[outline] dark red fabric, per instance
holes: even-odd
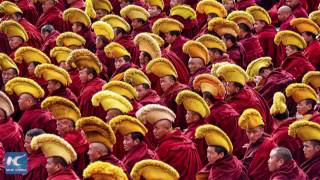
[[[161,12],[161,13],[153,17],[149,17],[149,23],[150,29],[151,29],[155,21],[159,20],[158,19],[167,17],[166,13],[165,12]]]
[[[183,17],[176,15],[172,16],[169,16],[174,19],[175,19],[180,22],[184,25],[184,28],[182,32],[182,35],[187,38],[192,39],[199,33],[199,24],[197,19],[189,20],[191,19],[184,19]]]
[[[178,36],[176,40],[175,40],[172,45],[171,43],[170,50],[172,51],[179,57],[186,66],[187,68],[187,64],[188,62],[189,56],[183,52],[182,48],[184,43],[188,41],[189,39],[181,35],[179,36]]]
[[[121,159],[125,156],[125,152],[123,142],[124,139],[122,134],[118,131],[115,134],[116,138],[116,142],[113,146],[112,151],[112,153],[116,158]]]
[[[316,69],[317,70],[319,71],[320,69],[320,50],[319,52],[320,46],[320,42],[318,40],[314,40],[312,43],[307,46],[308,47],[304,49],[303,54]]]
[[[56,39],[59,35],[60,33],[57,31],[55,30],[52,32],[44,39],[43,44],[41,48],[41,51],[45,53],[49,56],[50,54],[51,48],[52,50],[55,46],[56,48]],[[58,65],[56,61],[52,61],[52,63]]]
[[[244,10],[248,7],[255,5],[255,0],[240,0],[242,1],[237,1],[236,4],[236,8],[239,10]]]
[[[308,14],[307,12],[301,4],[299,4],[294,8],[292,9],[292,13],[296,18],[300,18],[302,17],[304,18],[308,18]]]
[[[193,86],[193,82],[196,76],[200,75],[201,74],[210,74],[210,69],[205,66],[199,69],[193,74],[190,75],[192,76],[190,76],[188,85],[190,89],[191,88],[192,90]]]
[[[309,179],[316,180],[314,179],[319,179],[320,175],[320,157],[318,153],[316,156],[306,161],[302,164],[301,163],[301,168],[307,175]]]
[[[14,3],[23,11],[23,17],[27,19],[30,23],[35,24],[37,21],[39,17],[39,15],[37,11],[35,6],[34,5],[31,0],[18,0],[18,1]],[[12,2],[14,2],[13,0]]]
[[[107,78],[111,77],[112,73],[115,71],[114,60],[115,59],[111,59],[107,57],[104,51],[104,48],[97,48],[96,53],[95,53],[99,59],[103,66],[103,71],[102,69],[103,73],[102,71],[103,74],[107,74],[107,76],[105,75],[103,76],[109,77]]]
[[[24,136],[23,132],[21,128],[17,123],[13,122],[11,118],[10,117],[7,121],[7,122],[0,124],[0,130],[1,128],[0,135],[0,141],[2,144],[6,152],[23,152],[25,151],[24,146]]]
[[[113,155],[111,153],[110,155],[106,155],[99,158],[99,161],[107,162],[112,164],[121,168],[125,171],[127,171],[125,166],[123,162]]]
[[[311,13],[310,12],[318,10],[318,8],[320,1],[318,0],[315,0],[311,1],[307,1],[308,7],[309,7],[309,11],[307,12]]]
[[[0,45],[0,52],[5,53],[9,55],[11,51],[8,40],[7,35],[2,32],[0,32],[0,40],[2,43]]]
[[[231,59],[238,65],[245,69],[246,69],[245,63],[247,58],[247,57],[244,47],[239,43],[237,43],[237,44],[227,49],[227,54],[229,55],[230,59]]]
[[[5,166],[4,163],[5,155],[5,151],[3,147],[2,142],[0,142],[0,169],[3,170],[4,170]],[[0,175],[0,177],[4,177],[2,176]]]
[[[51,94],[48,95],[51,96],[58,96],[63,97],[71,101],[77,105],[78,103],[77,97],[75,95],[70,89],[65,87],[62,87],[58,89]]]
[[[80,179],[72,169],[68,167],[63,170],[59,171],[54,174],[50,176],[48,176],[47,180],[80,180]]]
[[[211,70],[212,66],[212,64],[214,64],[222,62],[227,62],[232,64],[236,64],[235,63],[232,59],[231,60],[228,54],[224,53],[223,55],[216,59],[214,59],[212,63],[210,62],[207,66],[207,68]]]
[[[148,132],[145,134],[144,141],[148,146],[149,149],[154,150],[155,150],[155,149],[157,146],[157,141],[154,136],[153,129],[153,128],[152,124],[146,122],[145,127],[147,128]]]
[[[316,111],[312,113],[314,114],[312,116],[309,120],[317,123],[320,124],[320,113]]]
[[[60,32],[64,32],[64,23],[61,10],[60,10],[56,7],[52,7],[46,12],[42,13],[38,20],[37,21],[36,26],[40,32],[42,26],[47,25],[45,24],[50,24],[55,27],[54,28]]]
[[[282,165],[279,170],[276,171],[271,173],[271,175],[270,180],[305,180],[307,179],[307,175],[300,169],[294,160],[289,160]]]
[[[151,104],[158,104],[160,101],[160,97],[157,93],[157,92],[151,89],[149,89],[144,96],[142,96],[138,102],[144,106],[144,105]]]
[[[240,39],[240,42],[244,48],[246,53],[245,66],[246,67],[252,61],[260,57],[264,56],[264,53],[259,41],[258,37],[257,36],[250,33],[248,33],[244,38]]]
[[[77,0],[68,5],[68,8],[77,8],[83,10],[85,9],[85,4],[83,0]]]
[[[296,17],[293,15],[292,15],[288,17],[286,21],[285,19],[285,21],[281,23],[280,27],[280,31],[287,30],[294,30],[294,28],[290,25],[290,21]]]
[[[134,99],[135,100],[131,100],[131,103],[133,107],[133,110],[129,112],[128,111],[128,115],[135,117],[136,112],[140,109],[143,105],[138,102],[138,101]]]
[[[173,167],[179,172],[181,180],[195,180],[196,173],[200,170],[201,166],[201,161],[198,154],[197,150],[195,146],[191,140],[185,138],[182,134],[180,130],[174,130],[173,132],[167,135],[167,136],[160,140],[159,145],[155,150],[160,160],[166,162]]]
[[[29,38],[28,43],[31,46],[38,49],[41,48],[43,41],[43,40],[40,33],[36,27],[25,19],[23,18],[22,17],[19,21],[20,25],[25,29],[27,33]]]
[[[97,51],[96,50],[96,37],[95,33],[91,31],[92,30],[86,28],[86,29],[79,33],[78,34],[80,35],[86,40],[85,47],[86,48],[93,52]]]
[[[70,90],[78,97],[79,97],[81,89],[82,89],[82,86],[79,75],[79,71],[77,69],[73,69],[67,72],[69,73],[69,74],[72,81],[72,82],[69,86]]]
[[[24,180],[37,180],[46,179],[48,175],[47,173],[46,166],[47,159],[46,158],[41,151],[42,150],[39,150],[31,153],[28,157],[28,166],[27,164],[28,169],[28,173],[21,178]]]
[[[119,81],[123,80],[124,74],[125,71],[130,68],[136,68],[138,67],[134,64],[130,63],[127,63],[121,66],[113,72],[113,73],[110,79],[111,79],[115,77],[122,77],[119,79],[117,78],[116,80],[121,80]]]
[[[154,73],[148,74],[146,72],[146,66],[142,67],[139,69],[146,74],[151,83],[151,88],[157,92],[159,96],[160,94],[160,97],[163,93],[160,83],[160,78],[153,74]]]

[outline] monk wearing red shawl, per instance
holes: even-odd
[[[30,23],[34,24],[36,23],[38,19],[40,14],[37,11],[35,6],[32,2],[31,0],[11,0],[11,2],[15,3],[23,12],[23,17],[27,19]]]
[[[226,42],[227,50],[227,54],[228,54],[230,59],[232,60],[238,65],[244,68],[247,66],[245,65],[247,57],[246,52],[242,44],[238,43],[237,42],[236,38],[230,34],[225,34],[222,38],[223,41]]]
[[[60,34],[57,30],[56,31],[52,25],[46,25],[41,28],[41,34],[43,38],[43,44],[41,48],[40,48],[42,52],[46,53],[49,57],[50,54],[50,52],[55,46],[56,48],[56,39],[59,35]],[[53,61],[53,63],[57,65],[59,65]]]
[[[55,2],[57,2],[53,0],[43,1],[43,12],[39,18],[36,23],[36,27],[40,30],[44,25],[51,24],[56,30],[60,32],[64,32],[64,24],[61,10],[60,10],[55,6]]]
[[[286,6],[283,6],[279,8],[278,13],[279,22],[281,22],[280,27],[280,31],[285,30],[294,30],[294,29],[290,24],[291,20],[296,18],[292,13],[292,11],[290,7]]]
[[[292,10],[292,14],[297,18],[303,17],[308,18],[308,11],[306,10],[309,10],[304,8],[300,1],[301,0],[286,0],[286,5],[290,7]]]
[[[7,36],[2,32],[0,32],[0,41],[4,43],[1,43],[0,48],[0,52],[8,54],[10,54],[11,49],[10,48]]]
[[[83,10],[85,10],[85,2],[82,0],[66,0],[67,5],[68,7],[66,8],[77,8]]]
[[[149,6],[148,7],[148,11],[150,14],[149,21],[150,29],[151,29],[155,21],[161,18],[165,18],[167,16],[165,11],[164,13],[163,10],[165,5],[163,6],[156,1],[150,1],[148,2],[147,2]]]
[[[4,159],[5,153],[2,143],[0,143],[0,163],[1,161],[0,166],[0,177],[1,179],[5,179],[5,172]]]
[[[236,9],[241,10],[246,10],[246,8],[251,6],[255,5],[255,0],[239,0],[241,1],[237,1],[236,4]]]
[[[184,5],[179,5],[172,7],[170,11],[170,18],[176,19],[177,21],[181,22],[184,26],[182,33],[183,36],[189,39],[193,39],[199,32],[199,24],[196,17],[196,13],[191,7]],[[182,11],[183,13],[183,14],[181,13]]]

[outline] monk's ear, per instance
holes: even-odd
[[[316,145],[315,148],[316,151],[319,152],[320,152],[320,145]]]

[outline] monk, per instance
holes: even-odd
[[[309,140],[311,141],[306,141],[302,144],[304,144],[304,153],[307,160],[303,163],[301,165],[301,169],[307,174],[309,179],[319,178],[318,177],[320,176],[319,172],[320,173],[319,169],[320,159],[319,153],[320,145],[319,140]]]
[[[76,33],[83,37],[86,40],[85,47],[86,48],[93,52],[97,51],[96,50],[96,46],[95,41],[96,43],[96,37],[95,33],[91,30],[90,24],[88,25],[83,24],[85,23],[78,21],[80,22],[71,23],[73,24],[69,23],[72,25],[72,32]]]
[[[69,87],[72,92],[77,96],[75,97],[79,97],[81,89],[82,89],[81,84],[79,73],[78,69],[74,68],[66,61],[62,61],[58,66],[66,70],[69,74],[72,81],[72,82]]]
[[[40,14],[37,11],[35,5],[31,2],[33,1],[27,0],[11,0],[11,2],[15,3],[23,12],[23,17],[27,19],[31,24],[35,24],[36,23],[38,19]]]
[[[112,75],[111,78],[113,80],[121,80],[123,79],[123,75],[126,70],[130,68],[136,68],[137,66],[135,64],[131,63],[131,57],[127,55],[118,58],[114,58],[114,62],[115,70]]]
[[[144,106],[144,105],[151,104],[158,104],[160,101],[160,97],[157,93],[157,92],[151,89],[150,85],[146,84],[141,84],[136,86],[135,85],[135,90],[136,89],[138,93],[138,97],[137,98],[138,102]]]
[[[281,7],[280,7],[277,14],[278,14],[278,18],[281,23],[280,28],[280,30],[293,30],[293,28],[290,24],[290,21],[296,17],[292,14],[292,9],[288,6],[283,6]]]
[[[50,80],[49,79],[47,88],[48,92],[48,96],[58,96],[66,98],[70,100],[76,104],[78,104],[78,102],[77,98],[73,92],[67,87],[61,84],[62,83],[56,80]]]
[[[5,153],[2,143],[0,143],[0,163],[1,161],[0,166],[0,177],[1,179],[5,179],[5,167],[3,161],[4,163],[4,160],[5,156],[4,158]]]
[[[0,32],[0,41],[4,43],[1,43],[0,48],[0,52],[8,54],[10,54],[11,49],[9,44],[8,37],[2,32]]]
[[[107,81],[108,81],[115,69],[114,64],[114,60],[107,57],[104,51],[104,47],[110,42],[105,36],[99,35],[97,35],[95,43],[96,49],[95,53],[98,58],[102,64],[102,78]]]
[[[308,60],[315,68],[318,72],[320,69],[320,54],[319,50],[320,46],[320,42],[316,39],[316,35],[310,32],[304,32],[300,34],[302,35],[302,36],[305,40],[307,44],[307,47],[304,49],[303,54]]]
[[[245,64],[247,57],[244,47],[239,43],[237,41],[236,37],[230,34],[226,34],[222,36],[222,40],[225,42],[227,49],[227,53],[229,56],[231,60],[232,60],[238,65],[242,67],[246,67]]]
[[[42,52],[43,52],[49,56],[50,54],[51,48],[52,50],[55,46],[56,48],[56,39],[59,35],[60,33],[56,30],[53,28],[55,27],[49,24],[48,25],[44,25],[41,29],[41,35],[43,39],[43,44],[41,48],[40,48]],[[55,64],[58,65],[55,61],[51,61]]]
[[[64,24],[62,16],[62,12],[55,6],[56,2],[55,0],[47,0],[49,1],[44,1],[42,7],[43,5],[43,12],[39,18],[36,23],[36,27],[37,27],[39,31],[44,25],[51,24],[56,30],[60,32],[64,32]]]
[[[153,23],[157,20],[161,18],[165,18],[166,16],[166,12],[163,12],[163,6],[162,8],[159,6],[155,4],[153,5],[151,1],[149,1],[148,7],[148,11],[150,15],[149,20],[150,30],[152,27]]]
[[[236,4],[236,9],[240,10],[244,10],[248,7],[255,5],[255,0],[240,0],[242,1],[237,1]]]
[[[80,180],[80,179],[72,169],[66,162],[64,159],[58,156],[55,156],[47,158],[47,163],[46,167],[47,167],[48,176],[47,180],[58,180],[63,179],[76,180]]]
[[[301,2],[299,1],[301,0],[286,0],[286,5],[290,7],[292,10],[293,15],[297,18],[304,17],[308,18],[308,13],[306,9],[303,7]]]
[[[182,34],[183,36],[189,39],[193,39],[199,32],[199,24],[197,18],[191,19],[190,17],[186,19],[180,15],[174,15],[169,17],[177,20],[183,24],[184,26],[184,30],[183,28]]]

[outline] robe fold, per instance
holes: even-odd
[[[47,173],[46,166],[47,159],[41,151],[42,150],[39,150],[31,153],[28,157],[28,162],[27,169],[28,167],[28,172],[25,176],[24,174],[22,180],[39,180],[46,179],[48,175]]]
[[[231,59],[238,65],[245,69],[246,69],[246,65],[245,64],[247,57],[245,50],[241,43],[237,43],[237,44],[227,49],[227,54],[229,55],[230,59]]]
[[[9,55],[11,52],[10,45],[9,47],[8,37],[2,32],[0,32],[0,40],[2,43],[0,45],[0,52],[4,53]]]
[[[259,41],[258,37],[257,36],[250,33],[248,33],[244,38],[240,39],[240,42],[244,48],[246,53],[246,58],[244,63],[245,67],[252,61],[265,55]]]
[[[319,179],[320,175],[320,158],[319,153],[317,154],[312,158],[308,160],[307,160],[300,166],[302,170],[306,173],[309,179]]]
[[[153,129],[153,128],[152,124],[148,123],[146,123],[145,126],[147,128],[148,132],[145,134],[144,141],[148,146],[149,149],[154,150],[156,149],[157,145],[157,141],[154,136]]]
[[[4,163],[5,153],[2,143],[0,141],[0,179],[5,179],[5,168],[4,170],[5,166]]]
[[[224,53],[223,55],[213,60],[210,61],[214,61],[212,63],[210,62],[207,66],[210,71],[212,67],[212,64],[214,64],[222,62],[227,62],[232,64],[236,64],[235,63],[232,59],[231,60],[228,54]]]
[[[30,23],[34,24],[36,23],[38,19],[40,14],[38,13],[40,12],[37,12],[36,8],[32,1],[33,0],[18,0],[18,2],[14,2],[23,12],[23,17],[27,19]]]
[[[87,28],[85,29],[79,33],[78,34],[83,37],[86,41],[85,46],[85,48],[89,49],[91,52],[95,52],[96,50],[96,37],[95,33],[91,31],[92,30]]]
[[[271,175],[270,180],[307,180],[307,176],[300,168],[296,163],[294,160],[289,160],[285,162],[286,163],[282,165],[279,170],[276,171],[271,173]]]
[[[25,19],[23,18],[22,18],[18,21],[21,26],[23,26],[27,33],[29,38],[28,43],[31,46],[37,49],[40,49],[42,46],[43,40],[41,35],[37,28],[32,24]]]
[[[6,152],[23,152],[25,151],[24,144],[24,136],[23,132],[21,128],[17,123],[13,122],[11,118],[7,118],[9,119],[4,123],[0,124],[0,130],[1,128],[0,135],[0,142],[2,143],[3,147]]]
[[[78,102],[77,98],[73,92],[68,88],[64,87],[62,87],[58,89],[51,94],[48,95],[51,96],[58,96],[63,97],[71,101],[76,105],[78,104]]]
[[[155,90],[149,89],[148,89],[145,95],[140,98],[138,102],[144,106],[144,105],[151,104],[158,104],[160,101],[160,97]]]
[[[299,4],[295,7],[290,9],[292,9],[292,14],[297,18],[308,18],[308,14],[307,12],[301,4]]]
[[[111,80],[115,80],[122,81],[124,77],[124,73],[127,69],[132,68],[136,68],[138,67],[134,64],[130,63],[125,63],[127,64],[124,64],[114,71],[110,79]]]
[[[182,61],[186,66],[187,67],[189,56],[183,52],[182,48],[184,43],[188,41],[189,39],[181,35],[179,36],[178,36],[174,42],[168,46],[170,50],[174,52]]]
[[[107,162],[112,164],[121,168],[126,172],[127,171],[125,166],[123,162],[113,155],[111,154],[109,155],[101,156],[99,159],[99,161]]]
[[[113,72],[115,71],[114,60],[115,59],[111,59],[107,57],[104,51],[104,48],[97,48],[95,55],[96,53],[96,55],[99,59],[102,64],[103,67],[102,72],[102,73],[104,77],[104,79],[106,79],[112,76]]]
[[[130,100],[131,103],[133,107],[133,110],[129,112],[128,111],[128,115],[133,116],[131,117],[135,117],[136,112],[142,107],[144,106],[138,102],[138,101],[134,99],[135,100]]]
[[[167,136],[160,140],[158,147],[155,150],[160,160],[167,163],[173,167],[179,172],[181,180],[195,180],[196,173],[200,170],[201,166],[201,161],[196,148],[192,141],[185,138],[180,130],[175,130],[167,135]]]
[[[124,138],[122,134],[121,133],[117,131],[115,134],[116,138],[116,142],[113,146],[112,150],[112,154],[118,159],[122,159],[125,155],[125,152],[123,142]]]
[[[40,31],[42,27],[43,26],[47,24],[51,24],[56,30],[60,32],[64,32],[64,25],[63,16],[61,10],[60,11],[57,7],[53,7],[51,8],[45,12],[43,12],[37,21],[36,26],[38,29]]]
[[[75,1],[70,4],[68,4],[68,8],[77,8],[83,10],[85,10],[85,4],[83,0],[77,0]]]
[[[317,40],[315,40],[312,42],[304,49],[303,54],[308,60],[316,69],[318,72],[320,69],[320,50],[319,52],[320,46],[320,42]]]
[[[73,70],[69,70],[68,72],[72,81],[73,82],[69,85],[69,89],[78,97],[79,97],[81,89],[82,89],[82,86],[79,75],[79,71],[76,69],[71,69]],[[79,103],[79,100],[78,101]]]
[[[49,56],[50,56],[50,52],[55,46],[56,48],[56,39],[59,35],[60,33],[57,31],[55,30],[52,32],[44,39],[43,44],[41,48],[41,51],[45,53]],[[58,65],[58,64],[55,59],[54,61],[52,61],[53,64]]]
[[[291,20],[297,18],[293,15],[290,15],[285,21],[281,23],[280,27],[280,31],[286,30],[290,30],[294,31],[294,29],[290,24]]]
[[[194,20],[188,19],[184,19],[183,17],[176,15],[170,17],[180,22],[184,25],[184,28],[182,32],[182,35],[187,38],[192,39],[198,34],[199,30],[199,25],[197,19],[192,19]]]
[[[189,79],[189,83],[188,84],[189,88],[191,88],[192,90],[193,86],[193,82],[196,76],[200,75],[201,74],[210,74],[210,69],[205,66],[200,68],[198,70],[192,74],[191,75]]]
[[[151,17],[149,17],[149,26],[151,30],[152,28],[152,27],[155,21],[159,20],[158,19],[167,17],[166,13],[165,12],[161,12],[161,13],[155,16]]]
[[[244,10],[248,7],[255,5],[255,0],[239,0],[241,1],[237,1],[236,4],[236,8],[239,10]]]
[[[47,180],[80,180],[80,179],[77,175],[70,167],[66,167],[66,168],[57,172],[52,175],[48,176]]]

